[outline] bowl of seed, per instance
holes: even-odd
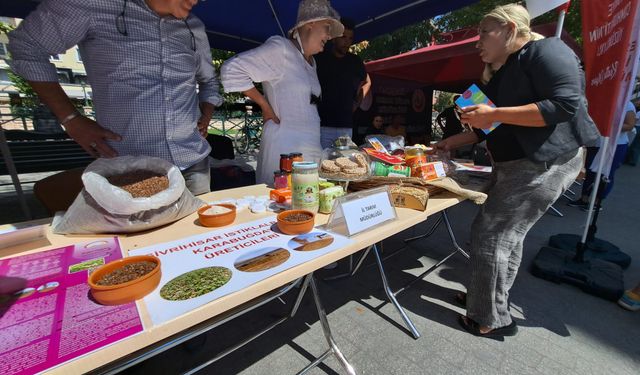
[[[304,210],[286,210],[277,215],[277,225],[279,230],[285,234],[291,235],[295,235],[307,233],[313,229],[315,222],[315,215],[313,212]]]
[[[146,255],[133,256],[117,260],[106,264],[94,270],[89,276],[88,282],[90,286],[92,297],[99,303],[105,305],[118,305],[128,303],[142,298],[153,291],[159,284],[161,277],[161,264],[160,259],[154,256]]]

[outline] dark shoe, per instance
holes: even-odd
[[[459,292],[455,294],[454,299],[456,303],[462,307],[466,307],[466,300],[467,294],[464,292]]]
[[[567,202],[567,204],[568,206],[580,208],[583,211],[587,212],[589,208],[589,204],[590,203],[582,201],[580,198],[573,201]],[[601,212],[602,210],[602,206],[601,206],[599,211]],[[595,210],[595,205],[594,208]]]
[[[575,207],[583,209],[588,209],[589,204],[581,199],[579,197],[578,199],[571,201],[567,202],[567,205],[573,207]]]
[[[469,318],[465,316],[460,315],[458,318],[458,323],[468,332],[474,335],[474,336],[492,338],[499,338],[507,336],[514,336],[518,333],[518,328],[516,322],[512,321],[509,325],[497,328],[483,334],[480,330],[480,325],[476,322]]]

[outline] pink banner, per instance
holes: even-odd
[[[0,260],[0,374],[31,374],[41,372],[140,332],[143,328],[135,303],[117,306],[101,306],[91,299],[87,282],[88,270],[123,257],[117,238],[109,238],[83,243],[38,253]]]

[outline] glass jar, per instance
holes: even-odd
[[[280,156],[280,160],[279,164],[280,168],[281,171],[290,172],[292,171],[292,159],[290,154],[281,154]]]
[[[301,153],[295,152],[297,153],[293,153],[289,154],[289,155],[291,159],[292,163],[295,162],[300,162],[304,161],[303,158],[303,154]]]
[[[313,212],[317,212],[319,207],[319,185],[318,164],[314,162],[296,162],[291,166],[293,167],[292,178],[292,209],[301,209]]]
[[[405,150],[405,162],[407,166],[411,168],[411,177],[421,177],[420,165],[421,166],[427,163],[427,158],[422,148],[416,147],[406,147]]]
[[[288,184],[287,173],[284,171],[274,171],[274,185],[275,189],[279,189],[288,188]]]

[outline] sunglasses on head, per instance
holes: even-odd
[[[128,0],[124,0],[122,10],[116,18],[115,22],[116,24],[116,28],[119,33],[124,36],[128,36],[128,32],[126,23],[125,14],[127,6]],[[191,47],[193,51],[196,51],[196,43],[195,36],[190,27],[186,19],[183,19],[184,22],[190,34],[191,40]]]

